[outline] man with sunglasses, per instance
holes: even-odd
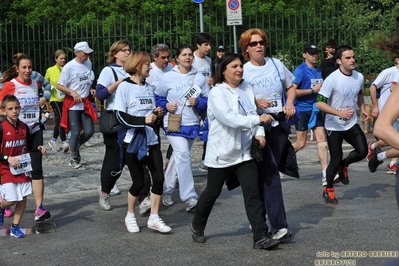
[[[154,89],[155,92],[155,90],[157,85],[163,74],[170,71],[173,67],[173,66],[170,62],[170,52],[169,47],[165,44],[157,44],[152,47],[151,52],[151,57],[153,58],[153,62],[151,63],[151,67],[152,67],[149,73],[149,77],[146,80],[147,83],[151,85]]]
[[[79,42],[74,47],[75,58],[68,62],[62,69],[56,88],[65,94],[63,109],[63,116],[60,125],[65,128],[67,132],[71,131],[70,143],[70,155],[69,166],[76,169],[81,167],[81,159],[79,149],[83,144],[89,140],[94,133],[94,123],[97,119],[97,114],[89,99],[89,94],[95,95],[95,89],[91,89],[91,85],[95,77],[92,69],[92,65],[90,60],[90,55],[93,51],[89,46],[87,42]],[[83,128],[83,132],[81,134],[81,127]]]

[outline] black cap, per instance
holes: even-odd
[[[225,49],[223,45],[219,45],[217,49],[217,51],[225,51]]]
[[[304,53],[307,53],[305,52],[312,54],[319,52],[319,50],[318,50],[316,45],[312,44],[305,44],[303,50]]]

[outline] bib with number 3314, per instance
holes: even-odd
[[[16,167],[11,165],[11,164],[9,165],[11,173],[14,175],[27,174],[32,171],[31,160],[30,154],[28,152],[27,154],[23,154],[18,156],[14,156],[19,160],[20,164]]]

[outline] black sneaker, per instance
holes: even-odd
[[[325,200],[328,196],[327,191],[325,186],[322,194],[322,196]]]
[[[377,169],[379,165],[383,163],[383,161],[379,161],[377,155],[378,157],[378,153],[374,153],[374,154],[371,158],[368,163],[368,167],[371,173],[374,173]]]
[[[349,184],[348,171],[348,166],[343,166],[345,167],[339,166],[338,169],[338,173],[340,181],[345,185],[348,185]]]
[[[200,243],[205,243],[206,241],[205,237],[204,236],[204,231],[198,231],[193,228],[192,224],[191,223],[190,227],[192,234],[192,238],[193,242]]]
[[[279,246],[280,242],[277,240],[273,239],[268,236],[264,236],[259,240],[255,242],[254,241],[253,248],[256,249],[263,249],[270,250],[275,248]]]
[[[334,204],[338,204],[338,201],[335,196],[334,192],[334,188],[324,188],[323,196],[325,199],[326,203]]]
[[[76,159],[78,164],[80,164],[81,160],[81,158],[79,148],[78,148],[76,152]]]

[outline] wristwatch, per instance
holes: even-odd
[[[3,157],[4,161],[7,161],[9,157],[8,155],[4,155]]]
[[[311,92],[311,94],[314,94],[314,92],[313,88],[310,88]]]

